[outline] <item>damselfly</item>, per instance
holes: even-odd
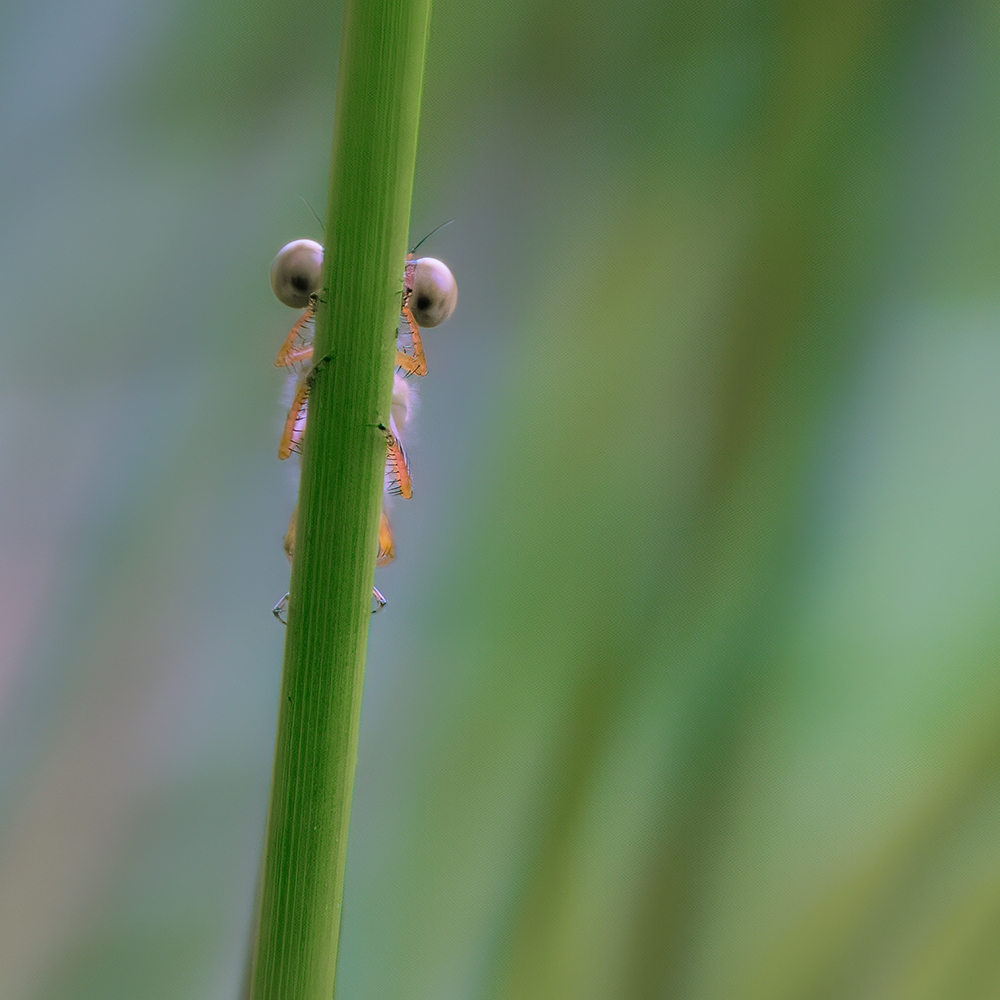
[[[400,434],[412,410],[413,398],[407,375],[426,376],[427,364],[419,328],[437,326],[451,315],[457,302],[457,283],[447,266],[433,258],[413,258],[419,242],[406,258],[397,335],[396,366],[389,426],[378,425],[386,440],[384,494],[412,497],[410,471]],[[309,394],[316,379],[331,358],[324,358],[312,365],[316,311],[319,303],[323,248],[312,240],[297,240],[282,247],[271,266],[270,278],[273,291],[282,303],[305,310],[289,332],[276,357],[275,366],[286,368],[295,379],[295,387],[279,445],[280,460],[300,450],[307,422]],[[380,521],[377,566],[385,565],[394,558],[394,540],[384,501]],[[291,517],[285,539],[285,552],[291,560],[295,545],[296,508]],[[275,616],[284,622],[288,595],[273,608]],[[378,590],[373,587],[377,611],[387,603]]]

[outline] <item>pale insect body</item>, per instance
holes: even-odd
[[[387,439],[394,438],[397,443],[395,448],[387,444],[387,453],[384,477],[383,500],[380,516],[376,565],[382,567],[393,561],[395,555],[393,531],[386,509],[391,496],[402,495],[407,498],[413,494],[409,486],[409,472],[402,446],[398,444],[399,436],[414,410],[416,397],[413,387],[395,372],[392,402],[390,412],[390,426],[387,430]],[[282,546],[290,563],[294,555],[297,523],[297,503],[292,512]],[[288,597],[287,593],[273,610],[274,615],[284,624]],[[373,585],[372,592],[376,605],[373,611],[381,610],[387,603],[382,594]],[[405,493],[401,485],[401,470],[405,470]],[[402,456],[402,462],[397,458],[397,454]]]
[[[402,432],[415,407],[416,395],[406,376],[426,374],[427,365],[419,328],[437,326],[453,313],[457,299],[457,285],[448,267],[434,258],[415,259],[412,251],[407,257],[404,272],[393,391],[388,427],[379,426],[386,438],[383,508],[380,519],[377,565],[382,566],[394,559],[393,531],[385,510],[389,496],[412,497],[409,468],[402,442]],[[323,248],[312,240],[297,240],[282,247],[271,266],[270,277],[273,293],[285,304],[305,310],[292,327],[273,363],[289,370],[289,409],[279,447],[279,458],[284,459],[300,449],[306,426],[309,394],[315,378],[330,359],[325,358],[312,365],[315,317],[322,272]],[[283,544],[290,561],[295,547],[296,509],[292,514]],[[274,615],[284,622],[288,595],[274,607]],[[377,611],[387,603],[380,593],[373,587]]]
[[[385,565],[393,560],[394,552],[391,525],[385,512],[389,497],[403,495],[406,499],[413,494],[409,486],[408,467],[406,471],[406,490],[401,489],[400,475],[394,450],[387,447],[383,492],[383,508],[380,522],[378,565]],[[416,395],[412,387],[397,372],[394,376],[394,385],[390,416],[390,426],[387,430],[387,437],[394,437],[398,443],[400,434],[414,411]],[[297,506],[292,513],[284,540],[284,550],[290,562],[293,557],[295,544]]]

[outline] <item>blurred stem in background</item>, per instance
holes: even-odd
[[[316,325],[315,360],[323,366],[310,395],[308,431],[303,451],[296,549],[292,572],[287,633],[251,995],[256,1000],[329,1000],[334,990],[351,796],[355,764],[385,455],[384,423],[388,423],[402,264],[405,259],[430,0],[347,0],[341,40],[323,287]]]
[[[712,4],[535,0],[486,5],[437,0],[420,133],[415,233],[456,217],[433,251],[459,264],[465,307],[431,347],[435,376],[412,448],[421,500],[398,511],[402,550],[385,582],[393,603],[371,631],[336,988],[342,996],[508,1000],[995,1000],[1000,994],[1000,766],[1000,336],[1000,186],[1000,7],[995,3]],[[342,245],[313,229],[296,196],[324,200],[335,30],[328,0],[255,5],[134,3],[94,0],[44,24],[27,5],[6,5],[0,39],[5,121],[2,329],[10,331],[3,369],[3,667],[0,671],[0,976],[4,1000],[189,1000],[227,996],[242,954],[273,743],[282,632],[267,613],[288,578],[279,542],[293,498],[277,461],[274,349],[285,318],[263,274],[274,248],[296,235]],[[285,688],[283,725],[307,723],[301,707],[347,697],[317,673]],[[319,379],[312,431],[343,390],[341,357]],[[296,581],[289,644],[314,640],[304,621],[315,585]],[[364,631],[369,570],[354,566],[352,626]],[[285,853],[272,871],[272,897],[312,860]],[[398,260],[379,276],[386,310],[398,294]],[[284,961],[298,963],[312,946],[290,928]],[[378,443],[365,437],[361,456],[377,470]],[[329,817],[333,799],[300,804]]]
[[[852,203],[859,196],[857,175],[870,169],[862,156],[875,123],[884,119],[889,88],[877,85],[891,70],[901,28],[892,5],[875,8],[844,5],[787,11],[784,40],[758,110],[758,148],[750,158],[747,230],[751,247],[718,310],[721,334],[715,384],[703,386],[715,401],[700,484],[674,574],[663,576],[658,589],[639,589],[651,624],[612,644],[596,641],[579,667],[559,748],[549,766],[555,777],[520,884],[526,887],[513,911],[490,997],[504,998],[588,996],[584,957],[570,945],[574,913],[565,906],[574,884],[574,856],[591,798],[617,731],[644,700],[661,705],[665,717],[687,701],[691,727],[662,761],[663,772],[676,774],[676,788],[658,804],[651,787],[643,879],[627,902],[617,995],[630,998],[686,996],[695,934],[718,829],[744,748],[741,739],[768,689],[777,682],[774,648],[802,546],[796,517],[817,426],[858,339],[843,333],[870,291],[863,265],[883,238],[878,213]],[[831,964],[842,941],[819,936],[807,943],[818,969]],[[616,318],[590,318],[596,330],[609,329]],[[849,280],[851,299],[839,294]]]
[[[450,634],[424,655],[465,657],[467,687],[451,706],[451,730],[428,750],[427,765],[446,772],[423,778],[409,816],[426,817],[420,860],[439,852],[402,908],[409,914],[449,907],[454,888],[439,889],[459,847],[483,839],[476,862],[506,866],[489,959],[470,970],[471,994],[501,1000],[598,997],[641,998],[859,996],[855,978],[879,982],[885,955],[869,943],[899,932],[913,886],[921,884],[945,808],[908,802],[910,828],[887,808],[897,700],[917,675],[897,638],[891,655],[868,645],[864,574],[843,583],[853,619],[829,602],[838,649],[811,616],[823,602],[821,551],[836,510],[829,431],[847,381],[879,331],[879,311],[894,293],[900,162],[907,149],[907,61],[928,20],[928,7],[837,4],[825,7],[787,5],[767,29],[756,90],[732,139],[686,177],[676,163],[699,148],[683,130],[666,126],[657,157],[624,164],[612,223],[600,229],[601,254],[574,254],[552,287],[615,290],[586,298],[585,322],[559,302],[535,327],[521,398],[500,422],[511,446],[498,458],[482,521],[519,528],[482,537],[473,557],[491,571],[459,581]],[[829,759],[809,715],[835,691],[843,704],[869,709],[857,664],[882,675],[895,700],[861,725],[861,774],[851,773],[851,751]],[[411,949],[399,966],[421,970],[441,929],[399,933]],[[960,957],[985,978],[996,968],[992,952],[974,945]],[[561,449],[534,428],[571,427],[573,446]],[[507,846],[490,828],[506,820],[503,803],[518,816]],[[854,796],[872,774],[879,778],[878,806]],[[909,924],[908,956],[923,957],[923,928]],[[677,53],[723,53],[678,34]],[[974,768],[967,801],[975,801],[985,769]],[[835,791],[817,807],[828,767]],[[852,815],[858,828],[844,836],[838,813]],[[914,501],[902,490],[891,499],[898,512]],[[696,442],[693,460],[677,442],[686,437]],[[870,996],[923,996],[890,988]],[[480,801],[475,819],[456,805]],[[844,549],[859,540],[841,526]],[[396,879],[419,867],[403,861]],[[658,134],[651,117],[636,126]],[[900,361],[915,348],[904,338]],[[644,290],[666,288],[663,301]]]

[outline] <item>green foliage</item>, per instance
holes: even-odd
[[[305,439],[276,748],[263,871],[258,933],[251,988],[252,1000],[330,998],[334,989],[347,845],[379,519],[398,314],[400,271],[405,257],[430,4],[396,0],[354,0],[346,5],[342,38],[321,301],[317,313],[308,430]]]
[[[398,559],[376,579],[390,606],[372,619],[337,980],[342,997],[650,1000],[993,1000],[1000,992],[996,952],[1000,603],[1000,350],[996,263],[1000,256],[1000,15],[996,4],[529,2],[482,4],[437,0],[429,46],[410,242],[454,218],[425,248],[452,266],[461,289],[455,317],[432,332],[410,454],[415,498],[393,507]],[[5,12],[0,67],[30,89],[7,105],[0,302],[8,343],[1,374],[5,627],[0,685],[0,993],[12,1000],[212,1000],[235,990],[244,958],[270,768],[282,633],[268,612],[288,581],[281,541],[295,489],[274,454],[282,415],[272,356],[293,318],[267,290],[267,263],[288,238],[324,240],[298,196],[323,209],[334,83],[328,58],[339,17],[310,2],[274,13],[210,0],[194,7],[86,5],[100,32]]]

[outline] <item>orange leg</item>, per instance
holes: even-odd
[[[412,485],[406,455],[398,438],[388,429],[380,425],[385,432],[386,437],[387,451],[385,473],[385,490],[391,494],[399,495],[408,500],[412,497]]]
[[[394,544],[393,533],[391,524],[384,510],[380,514],[379,537],[379,542],[377,560],[377,566],[384,566],[391,562],[394,558]]]
[[[425,376],[427,372],[426,358],[418,326],[404,300],[401,314],[408,324],[412,341],[412,354],[397,350],[396,355],[396,365],[409,373],[419,376]]]
[[[308,397],[312,382],[307,378],[300,381],[287,416],[279,446],[278,455],[279,459],[286,460],[293,452],[301,451],[301,442],[305,429],[307,413]]]
[[[307,328],[315,318],[316,306],[315,295],[303,314],[290,330],[275,359],[274,363],[275,367],[290,367],[307,360],[312,356],[313,350],[310,333]]]

